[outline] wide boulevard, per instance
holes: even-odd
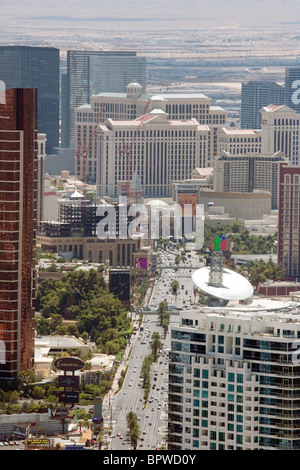
[[[165,338],[163,330],[159,323],[156,311],[160,303],[165,300],[169,306],[175,307],[179,310],[172,310],[170,320],[171,324],[178,321],[178,315],[180,310],[188,309],[195,308],[194,287],[191,277],[194,270],[200,268],[199,256],[194,252],[188,253],[179,265],[175,266],[175,250],[160,250],[160,275],[155,280],[147,302],[147,306],[142,313],[143,322],[131,338],[128,357],[124,358],[125,364],[127,369],[124,381],[121,389],[117,394],[111,395],[109,405],[102,408],[106,427],[109,422],[110,436],[105,435],[105,448],[116,450],[131,449],[126,418],[127,414],[131,411],[137,415],[140,429],[140,438],[138,442],[138,449],[143,450],[160,449],[167,436],[167,406],[168,372],[168,351],[171,345],[170,336],[170,327]],[[147,401],[144,400],[144,391],[140,375],[142,363],[147,355],[151,352],[150,345],[151,337],[154,332],[159,332],[163,345],[158,362],[152,364],[150,377],[151,381],[151,389]],[[175,279],[178,283],[177,293],[172,292],[171,284]],[[135,312],[134,324],[138,326],[138,319],[141,313]]]

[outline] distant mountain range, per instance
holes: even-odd
[[[100,22],[104,17],[112,21],[122,21],[126,19],[132,21],[151,21],[156,20],[163,21],[190,22],[194,25],[227,26],[243,27],[248,26],[266,26],[282,24],[290,24],[294,27],[300,23],[300,0],[190,0],[115,0],[111,2],[100,0],[44,0],[0,0],[0,24],[12,20],[18,22],[23,19],[58,21],[77,21],[81,19],[89,20],[97,18]]]

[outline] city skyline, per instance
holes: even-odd
[[[39,0],[0,2],[0,449],[11,450],[109,450],[110,460],[97,451],[97,463],[126,464],[180,463],[194,463],[200,450],[300,450],[300,367],[298,357],[300,334],[300,55],[300,3],[296,0],[137,1],[69,0]],[[142,456],[123,458],[127,451],[147,450],[148,461]],[[123,454],[114,460],[114,450]]]

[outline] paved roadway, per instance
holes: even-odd
[[[153,333],[158,332],[162,337],[163,331],[158,322],[158,316],[154,314],[148,314],[143,313],[143,331],[138,331],[131,339],[131,351],[129,356],[126,360],[127,371],[121,391],[111,397],[109,406],[103,406],[104,421],[111,424],[112,430],[112,437],[107,437],[107,447],[114,450],[131,449],[127,433],[128,429],[126,419],[127,414],[131,411],[137,415],[140,428],[140,438],[138,444],[138,450],[149,450],[159,448],[166,437],[167,425],[167,389],[168,371],[167,352],[170,347],[170,332],[163,341],[164,345],[158,363],[154,363],[151,368],[151,388],[146,406],[143,398],[144,390],[141,385],[140,372],[144,358],[150,353],[150,346],[149,342]],[[191,253],[191,256],[186,258],[185,262],[175,270],[175,252],[167,252],[161,249],[160,254],[161,265],[168,266],[161,269],[161,277],[155,281],[148,303],[151,308],[157,308],[161,301],[166,300],[169,305],[177,306],[181,309],[191,309],[195,301],[194,296],[194,285],[191,278],[195,266],[201,267],[197,253]],[[179,287],[177,295],[173,294],[170,285],[174,279],[178,281]],[[176,314],[171,314],[171,322],[177,322]]]

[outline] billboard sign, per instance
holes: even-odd
[[[146,270],[148,269],[148,259],[145,255],[144,257],[139,256],[135,256],[135,269],[139,269]]]
[[[50,418],[55,419],[65,419],[68,417],[69,411],[68,409],[48,409],[48,414]]]
[[[40,448],[45,447],[49,447],[50,443],[49,439],[41,438],[28,438],[27,441],[27,446],[29,447]]]
[[[79,392],[75,391],[62,391],[64,392],[59,392],[59,402],[66,403],[79,403]]]
[[[81,370],[84,366],[84,361],[77,357],[65,356],[67,357],[62,357],[55,360],[54,362],[54,366],[58,369],[65,371],[74,371]]]
[[[130,301],[130,270],[111,270],[109,277],[109,283],[110,291],[117,297],[122,301]]]
[[[71,376],[65,375],[60,375],[59,378],[59,387],[71,387],[78,388],[79,386],[79,376],[74,376],[76,375]]]
[[[180,184],[176,186],[176,196],[177,201],[176,201],[181,207],[184,211],[184,206],[191,206],[191,211],[192,211],[190,215],[196,215],[197,197],[198,193],[198,189],[199,189],[197,185],[188,184],[182,185],[184,184]]]

